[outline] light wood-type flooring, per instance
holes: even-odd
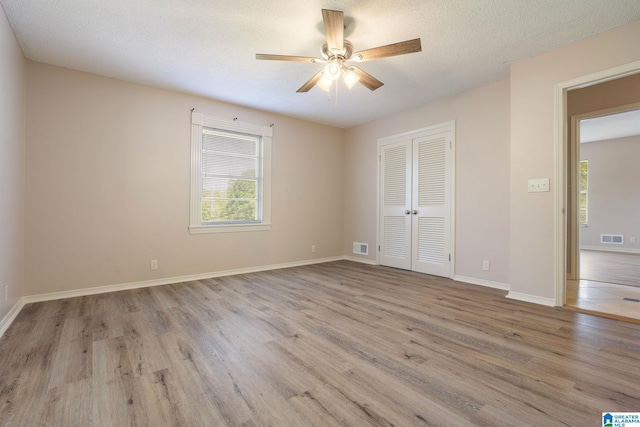
[[[640,287],[640,254],[610,252],[587,250],[580,250],[580,279],[595,282],[599,282]]]
[[[566,287],[566,305],[570,308],[581,310],[599,315],[631,319],[640,323],[640,254],[633,254],[586,250],[580,250],[580,274],[581,280],[567,280]]]
[[[640,323],[640,288],[636,287],[584,280],[577,281],[571,280],[567,280],[566,291],[566,302],[567,306],[593,313],[597,315],[609,316],[616,318],[625,318],[630,320],[634,320]]]
[[[26,305],[0,341],[0,425],[5,426],[371,426],[567,426],[601,426],[601,411],[640,411],[640,325],[505,299],[505,292],[389,268],[344,261]]]

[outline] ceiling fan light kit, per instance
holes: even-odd
[[[344,80],[348,88],[351,89],[360,79],[360,77],[354,72],[352,68],[349,68],[343,67],[343,70]]]
[[[321,47],[322,58],[305,57],[284,55],[256,54],[256,60],[272,60],[295,61],[317,63],[326,63],[325,68],[313,76],[299,88],[296,92],[307,92],[316,85],[325,91],[329,91],[332,83],[342,76],[349,90],[358,82],[373,91],[381,87],[383,83],[359,68],[348,64],[348,62],[359,62],[417,52],[421,52],[421,43],[419,38],[360,51],[354,53],[353,44],[344,38],[344,15],[342,11],[322,9],[323,20],[326,38],[326,43]]]
[[[324,70],[324,75],[332,80],[337,80],[341,74],[342,68],[342,61],[338,58],[334,57],[326,66]]]
[[[332,79],[325,75],[324,75],[320,78],[316,84],[319,88],[326,92],[329,92],[331,85],[333,81]],[[301,90],[297,91],[300,92],[300,91]]]

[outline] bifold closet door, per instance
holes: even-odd
[[[380,212],[379,235],[380,253],[379,262],[383,265],[447,277],[453,277],[452,258],[453,147],[454,131],[453,124],[449,127],[441,126],[436,129],[404,137],[390,138],[380,145]]]

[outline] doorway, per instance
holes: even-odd
[[[569,150],[569,170],[574,171],[569,178],[570,194],[568,224],[571,236],[566,290],[566,306],[612,317],[620,316],[640,320],[640,247],[638,240],[640,229],[637,219],[640,215],[640,171],[635,162],[640,156],[640,102],[571,116],[571,126]]]
[[[566,300],[566,294],[567,274],[571,273],[571,266],[568,254],[572,240],[570,224],[567,219],[571,216],[569,201],[572,190],[568,187],[571,174],[569,170],[570,161],[568,148],[570,144],[569,134],[568,97],[568,92],[628,77],[635,76],[640,73],[640,60],[630,63],[558,83],[554,86],[555,112],[555,167],[554,236],[555,246],[554,250],[555,258],[554,268],[555,306],[565,306]],[[627,91],[627,93],[633,93],[638,91]]]

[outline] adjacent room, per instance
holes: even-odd
[[[640,4],[637,0],[523,1],[446,0],[342,1],[141,1],[0,0],[0,425],[7,426],[391,426],[604,425],[640,417],[640,298],[608,292],[606,308],[576,304],[576,298],[598,294],[607,278],[640,283],[626,259],[587,258],[590,254],[640,254],[636,173],[637,135],[610,136],[579,144],[575,123],[633,109],[640,101]]]
[[[574,271],[567,283],[567,305],[593,311],[600,315],[623,316],[633,318],[640,318],[636,303],[640,298],[640,251],[635,247],[639,229],[636,219],[640,213],[640,198],[634,184],[638,182],[638,172],[634,164],[640,145],[640,74],[622,78],[581,89],[569,94],[568,103],[576,136],[571,145],[576,152],[576,170],[579,176],[575,199],[576,207],[580,213],[575,225],[580,230],[574,234],[576,239],[570,246],[578,250],[569,252],[569,263]],[[571,108],[572,104],[579,106],[579,115]]]

